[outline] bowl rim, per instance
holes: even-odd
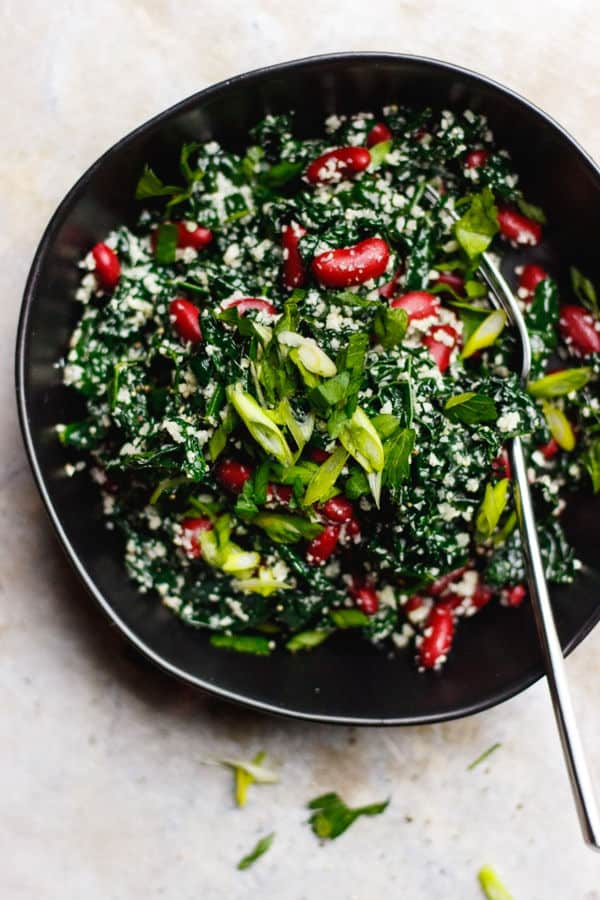
[[[266,76],[338,61],[362,61],[373,63],[395,61],[429,65],[445,71],[448,75],[457,74],[499,91],[526,107],[559,132],[580,156],[595,176],[600,180],[600,169],[591,156],[564,127],[543,110],[511,88],[487,76],[467,68],[434,58],[415,54],[369,51],[347,51],[312,55],[257,68],[224,79],[190,95],[149,118],[114,143],[92,163],[76,181],[56,208],[44,230],[36,249],[26,282],[17,326],[15,354],[15,387],[20,427],[30,467],[45,509],[61,547],[85,588],[108,619],[141,654],[159,669],[185,683],[223,700],[269,714],[316,723],[347,725],[380,726],[419,725],[455,720],[481,712],[514,697],[540,679],[544,674],[540,659],[533,670],[490,693],[484,700],[464,705],[442,713],[383,718],[340,716],[307,712],[250,698],[211,683],[180,668],[157,653],[124,622],[91,577],[64,530],[58,513],[53,504],[46,486],[46,480],[38,459],[29,421],[26,382],[26,350],[29,320],[34,296],[37,290],[42,263],[49,246],[80,192],[107,158],[137,136],[152,129],[174,115],[200,103],[221,90]],[[563,647],[566,656],[590,633],[600,619],[600,604]]]

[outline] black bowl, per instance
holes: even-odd
[[[298,131],[305,135],[317,132],[327,114],[377,108],[392,102],[485,112],[500,144],[511,151],[528,199],[542,205],[549,217],[548,239],[536,256],[563,282],[570,263],[600,280],[596,239],[600,231],[600,170],[564,130],[531,104],[504,88],[471,72],[432,60],[392,54],[355,53],[313,58],[271,67],[234,78],[199,93],[149,121],[118,143],[85,173],[59,206],[39,244],[25,292],[17,343],[17,393],[23,433],[32,468],[52,522],[68,556],[94,598],[123,633],[152,661],[193,685],[262,710],[322,721],[367,724],[425,723],[466,715],[500,702],[533,683],[541,674],[541,659],[529,607],[506,611],[494,605],[460,628],[454,651],[442,674],[418,675],[408,652],[394,658],[350,638],[337,639],[307,654],[294,656],[279,651],[269,658],[241,656],[211,648],[206,635],[183,625],[154,598],[140,596],[126,578],[117,539],[103,527],[97,493],[85,473],[67,479],[63,473],[64,453],[54,437],[53,425],[74,419],[82,412],[80,399],[61,385],[61,372],[54,364],[63,354],[79,310],[72,298],[79,274],[75,263],[118,222],[134,223],[138,210],[132,190],[146,160],[164,174],[174,167],[182,141],[217,139],[233,149],[243,148],[249,128],[267,113],[296,109]],[[568,524],[571,539],[584,566],[574,586],[552,592],[563,647],[572,649],[600,619],[599,504],[588,497],[573,503]]]

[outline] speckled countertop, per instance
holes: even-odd
[[[37,239],[56,204],[82,171],[112,142],[154,113],[205,85],[252,67],[317,52],[354,49],[398,50],[437,56],[477,69],[514,87],[554,115],[596,156],[600,156],[597,82],[600,76],[600,14],[595,0],[506,0],[502,3],[382,0],[377,5],[351,1],[343,7],[314,0],[294,13],[275,0],[221,3],[211,0],[105,0],[100,4],[4,0],[2,6],[0,203],[0,515],[2,519],[0,550],[0,896],[12,900],[158,898],[217,900],[330,898],[370,900],[377,898],[478,900],[475,872],[485,861],[496,865],[518,900],[600,900],[600,859],[582,846],[544,684],[478,717],[436,727],[382,730],[323,727],[269,719],[218,703],[170,681],[138,660],[95,611],[67,566],[47,522],[24,459],[13,400],[12,354],[20,295]],[[333,788],[354,804],[393,796],[386,815],[359,822],[334,844],[320,848],[305,824],[307,799]],[[569,659],[568,668],[589,757],[600,785],[599,628]],[[204,764],[215,757],[249,755],[265,747],[281,771],[281,784],[256,788],[245,811],[233,808],[230,772]],[[234,865],[262,833],[278,831],[272,850],[253,868],[238,874]],[[466,765],[496,740],[503,745],[484,765],[467,772]]]

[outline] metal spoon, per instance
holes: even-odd
[[[514,476],[516,507],[527,571],[529,590],[535,620],[544,657],[546,674],[561,742],[584,840],[592,848],[600,851],[600,823],[594,792],[577,725],[566,674],[563,655],[558,636],[541,556],[532,501],[528,483],[526,462],[520,437],[514,437],[509,444]],[[481,257],[479,272],[490,289],[495,305],[505,311],[519,335],[522,350],[521,381],[526,384],[531,368],[531,346],[527,327],[520,309],[509,287],[489,255],[485,253]],[[441,197],[432,186],[427,185],[425,191],[430,201],[437,203]],[[457,219],[457,215],[451,210],[446,210]]]

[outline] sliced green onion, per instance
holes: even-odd
[[[236,590],[247,594],[251,593],[258,594],[262,596],[269,596],[281,590],[290,590],[293,586],[274,577],[270,568],[266,566],[260,566],[256,577],[232,580],[232,587]]]
[[[513,897],[502,883],[492,867],[488,866],[484,866],[478,873],[478,878],[483,891],[487,900],[513,900]]]
[[[302,539],[311,539],[323,532],[323,526],[317,522],[312,522],[300,516],[269,512],[261,512],[252,519],[252,524],[264,530],[271,540],[277,543],[295,543]]]
[[[306,338],[296,332],[284,331],[277,336],[280,344],[292,348],[297,352],[289,357],[298,362],[310,373],[323,377],[333,377],[337,372],[336,365],[318,345],[314,338]]]
[[[484,540],[490,537],[494,533],[508,500],[509,479],[505,478],[494,484],[488,483],[486,486],[484,498],[478,511],[476,519],[476,529],[478,538]]]
[[[543,376],[535,381],[529,383],[527,389],[530,394],[538,398],[547,398],[563,396],[579,389],[587,384],[592,374],[592,369],[585,367],[567,369]]]
[[[379,167],[385,159],[390,151],[392,146],[392,140],[384,140],[370,147],[369,150],[371,157],[371,161],[369,169],[371,171]]]
[[[278,412],[281,418],[281,423],[287,427],[295,442],[300,452],[311,438],[314,427],[315,421],[314,413],[310,412],[301,420],[295,419],[288,399],[286,397],[279,405]]]
[[[262,448],[285,466],[290,466],[293,462],[293,455],[282,432],[251,395],[237,387],[229,386],[227,390],[228,401],[232,404],[253,438]]]
[[[382,470],[377,472],[372,472],[367,475],[367,479],[371,493],[378,509],[380,507],[380,503],[382,483]]]
[[[329,630],[321,629],[319,630],[306,631],[295,634],[285,645],[288,650],[293,653],[302,650],[308,650],[317,646],[326,640],[329,636],[331,632]]]
[[[348,458],[348,451],[342,447],[337,447],[330,457],[321,464],[309,482],[303,501],[303,505],[309,506],[326,498],[333,487],[345,464]]]
[[[562,449],[566,451],[571,451],[575,448],[576,439],[574,431],[570,422],[562,410],[548,402],[544,402],[542,407],[545,419],[549,429],[553,437]]]
[[[361,408],[357,407],[350,419],[342,424],[339,433],[339,440],[348,452],[352,455],[365,471],[367,475],[373,472],[380,472],[384,466],[384,449],[379,434],[367,416]]]
[[[473,332],[464,346],[462,353],[462,358],[465,359],[471,356],[478,351],[494,344],[497,339],[502,332],[507,322],[507,314],[502,310],[495,310],[489,314],[477,328]]]
[[[244,550],[234,543],[230,542],[223,554],[222,562],[220,567],[222,571],[228,574],[243,575],[254,571],[260,563],[260,556],[257,552]]]

